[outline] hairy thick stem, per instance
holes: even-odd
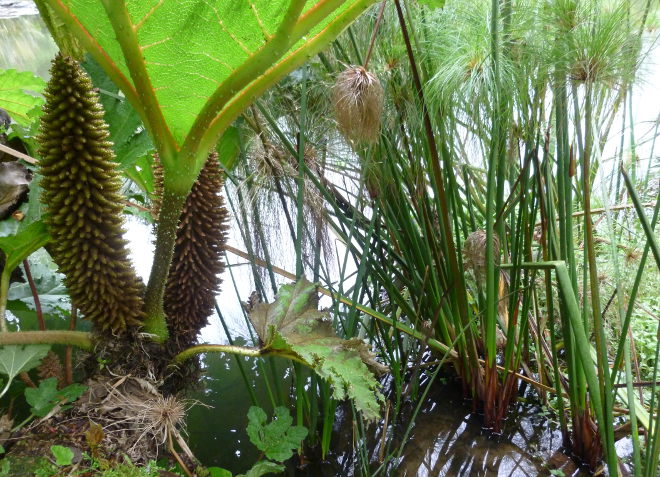
[[[0,346],[11,345],[48,344],[58,344],[74,346],[86,350],[91,351],[93,347],[92,336],[90,332],[72,331],[62,331],[49,330],[45,331],[33,331],[11,332],[0,332]]]
[[[163,305],[164,292],[170,265],[172,260],[178,224],[186,198],[187,192],[178,192],[165,185],[156,234],[156,246],[152,268],[145,295],[145,309],[146,317],[144,323],[144,330],[153,335],[155,341],[162,343],[169,337]]]
[[[175,364],[182,364],[187,360],[195,356],[203,353],[218,352],[227,353],[251,357],[259,357],[265,354],[262,349],[230,345],[223,345],[205,344],[191,347],[181,352],[174,357],[173,362]]]

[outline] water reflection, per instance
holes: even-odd
[[[558,451],[562,444],[560,431],[546,416],[540,415],[541,409],[534,404],[519,404],[512,413],[502,435],[493,437],[483,430],[481,417],[474,414],[455,387],[444,386],[436,388],[420,412],[397,469],[397,475],[409,477],[416,476],[471,476],[504,476],[529,477],[550,474],[546,464],[553,456],[559,465],[569,463]]]

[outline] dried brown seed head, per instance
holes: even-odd
[[[351,141],[372,143],[377,141],[380,130],[380,124],[383,107],[383,89],[377,77],[362,66],[353,66],[340,73],[332,90],[332,100],[337,121],[343,135]]]

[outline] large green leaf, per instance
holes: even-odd
[[[183,150],[194,156],[200,144],[203,156],[213,145],[221,133],[250,101],[329,43],[375,0],[253,0],[249,1],[197,0],[182,2],[178,0],[42,0],[48,3],[108,73],[136,108],[150,128],[167,167],[167,156],[185,142]]]
[[[379,372],[387,371],[385,367],[376,361],[365,343],[359,339],[344,340],[336,336],[327,312],[317,310],[318,300],[315,285],[303,278],[295,284],[281,286],[274,304],[258,304],[250,314],[250,318],[262,342],[263,351],[290,356],[303,362],[332,385],[334,397],[341,400],[347,398],[351,399],[367,420],[375,420],[379,418],[379,402],[383,399],[378,390],[378,383],[369,369]]]
[[[44,100],[38,93],[41,93],[45,86],[44,80],[30,72],[21,72],[11,69],[7,70],[0,70],[0,108],[5,109],[16,122],[26,127],[32,121],[31,112],[43,104]]]

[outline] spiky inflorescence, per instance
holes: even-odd
[[[184,345],[194,339],[201,328],[207,324],[207,319],[213,312],[216,294],[220,283],[219,275],[225,269],[221,256],[226,237],[228,215],[221,192],[223,177],[219,166],[217,154],[212,152],[186,200],[178,228],[173,260],[170,269],[164,297],[164,307],[171,336],[178,342]]]
[[[341,131],[344,136],[353,141],[375,142],[378,138],[383,107],[383,89],[377,77],[362,66],[353,66],[340,73],[332,90],[332,98],[335,115]]]
[[[62,367],[59,356],[51,350],[43,359],[41,363],[37,369],[39,378],[43,380],[51,378],[57,378],[58,384],[58,389],[64,387],[65,383],[63,368]]]
[[[46,99],[39,138],[41,160],[39,164],[43,191],[42,198],[48,213],[44,218],[53,239],[49,250],[65,278],[65,283],[72,299],[83,314],[102,330],[121,332],[130,326],[139,324],[143,315],[142,284],[129,261],[127,243],[123,238],[120,180],[113,157],[112,145],[109,141],[108,127],[103,118],[103,111],[91,81],[74,60],[58,55],[53,61],[50,80],[44,94]]]

